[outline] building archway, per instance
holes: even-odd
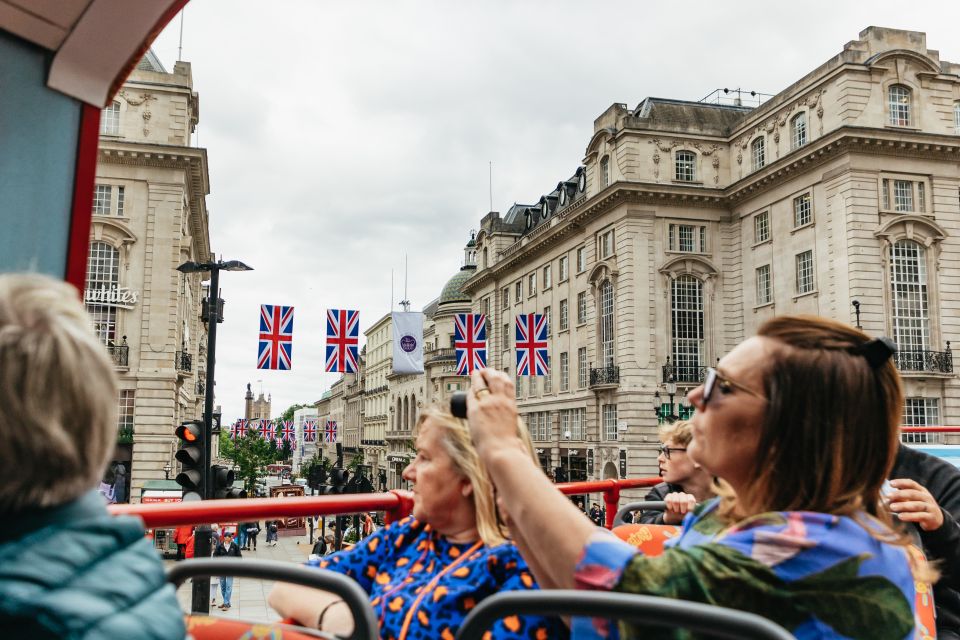
[[[615,479],[613,480],[619,479],[618,471],[616,465],[612,462],[608,462],[604,465],[603,472],[603,479]]]

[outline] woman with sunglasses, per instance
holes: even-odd
[[[757,335],[735,347],[688,397],[696,409],[688,454],[727,485],[718,498],[698,507],[663,554],[649,558],[594,525],[557,492],[526,453],[514,430],[517,418],[513,384],[504,374],[488,368],[474,373],[467,411],[474,443],[497,488],[517,542],[543,588],[582,588],[671,597],[736,608],[768,617],[801,639],[851,638],[877,640],[914,638],[914,578],[929,579],[931,570],[912,561],[906,550],[909,540],[895,528],[880,501],[880,490],[896,454],[904,394],[891,356],[896,347],[888,339],[870,339],[862,332],[831,320],[811,316],[774,318],[761,326]],[[601,637],[610,626],[601,621],[574,619],[575,637]],[[621,625],[627,638],[663,631]]]
[[[664,481],[653,487],[644,499],[648,501],[664,501],[666,506],[664,510],[654,509],[641,511],[638,522],[644,524],[658,524],[679,525],[683,519],[697,504],[714,497],[713,477],[688,455],[688,447],[692,437],[692,422],[682,420],[661,426],[659,432],[661,443],[658,449],[658,463],[660,474]]]

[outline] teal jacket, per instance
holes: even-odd
[[[145,640],[182,640],[186,634],[183,615],[172,586],[165,582],[163,564],[144,533],[142,522],[138,518],[109,516],[99,493],[93,491],[70,503],[54,508],[15,514],[5,514],[0,525],[0,638],[61,638],[91,640],[122,639]]]

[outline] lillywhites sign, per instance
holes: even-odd
[[[108,286],[104,285],[97,289],[86,289],[84,292],[84,303],[93,304],[129,309],[133,308],[139,300],[140,292],[127,288],[122,288],[116,285]]]

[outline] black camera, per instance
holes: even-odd
[[[452,394],[450,400],[450,413],[455,417],[463,419],[467,419],[467,392],[463,391],[457,391]]]

